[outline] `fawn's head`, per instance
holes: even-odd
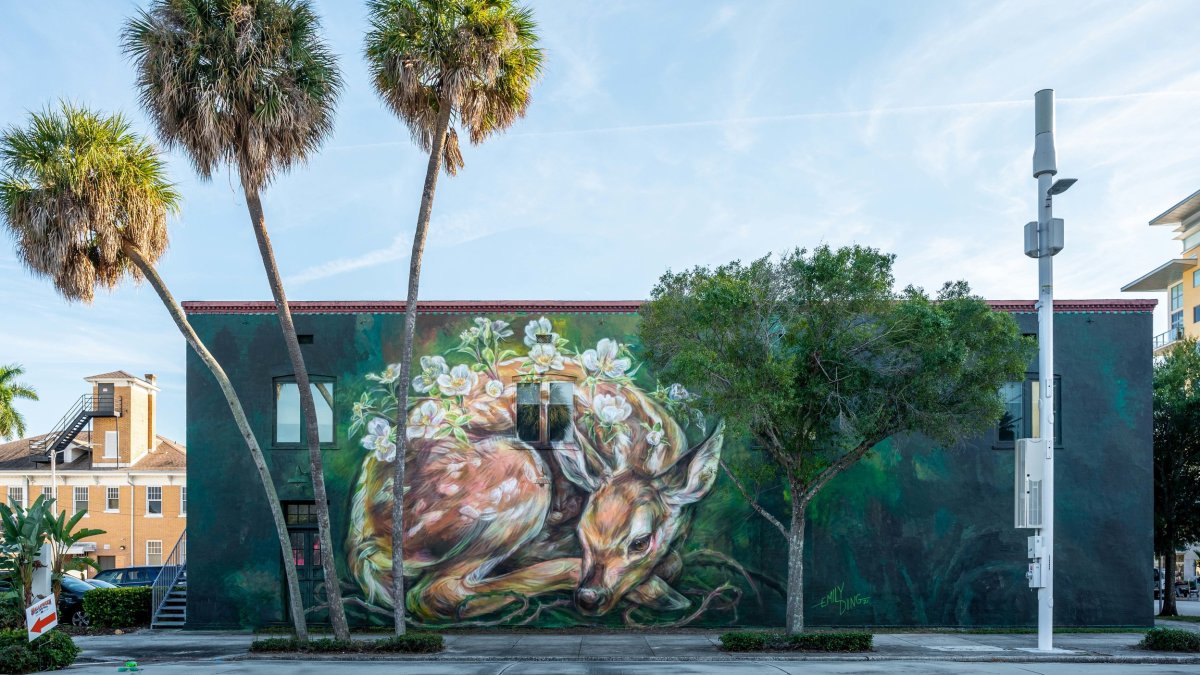
[[[701,499],[710,489],[715,481],[723,438],[723,425],[719,425],[709,438],[696,446],[679,453],[677,461],[653,475],[620,466],[599,476],[589,468],[585,453],[579,450],[558,450],[557,454],[564,476],[591,494],[580,516],[577,533],[582,550],[580,581],[575,593],[575,604],[583,614],[598,615],[608,612],[631,590],[650,580],[654,569],[668,551],[684,522],[682,508]],[[672,590],[673,602],[686,606],[686,602]]]

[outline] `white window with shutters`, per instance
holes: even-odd
[[[88,510],[89,504],[89,486],[77,486],[73,488],[73,505],[74,509],[73,513],[77,513]]]
[[[8,500],[9,504],[16,504],[25,507],[25,490],[24,486],[10,486],[8,489]]]

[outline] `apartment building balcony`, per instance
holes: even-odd
[[[1154,336],[1153,341],[1153,353],[1157,355],[1171,347],[1175,342],[1183,338],[1185,334],[1184,330],[1182,326],[1176,326],[1164,332]]]

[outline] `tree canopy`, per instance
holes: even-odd
[[[1155,551],[1167,558],[1167,584],[1162,615],[1176,615],[1172,587],[1175,551],[1181,546],[1200,541],[1200,354],[1196,338],[1186,338],[1175,345],[1155,364],[1153,382],[1154,488]]]

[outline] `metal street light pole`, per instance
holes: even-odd
[[[1053,337],[1053,256],[1063,249],[1064,227],[1062,219],[1052,218],[1052,197],[1063,192],[1077,181],[1070,179],[1053,180],[1057,172],[1054,137],[1054,90],[1046,89],[1035,93],[1035,147],[1033,161],[1033,176],[1038,180],[1038,221],[1026,225],[1026,254],[1038,259],[1039,272],[1038,327],[1039,359],[1039,413],[1040,427],[1037,431],[1044,450],[1044,466],[1041,487],[1041,509],[1040,547],[1036,547],[1040,558],[1034,565],[1040,564],[1038,594],[1038,651],[1053,651],[1054,522],[1054,463],[1055,429]]]

